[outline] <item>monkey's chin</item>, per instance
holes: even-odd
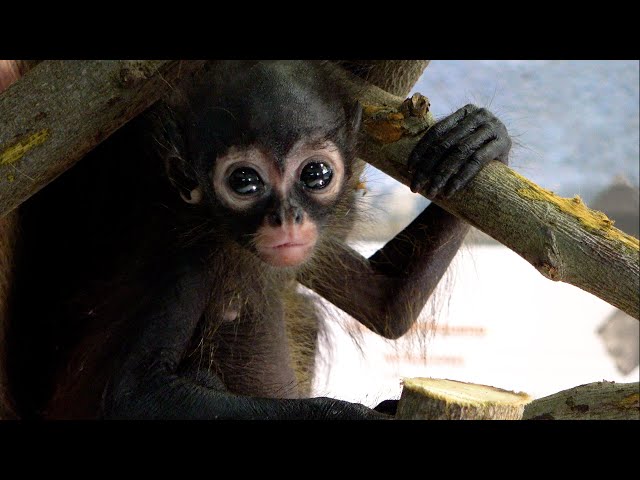
[[[311,242],[307,243],[287,243],[270,247],[262,247],[258,248],[258,256],[266,263],[276,267],[294,267],[302,264],[310,257],[316,242]]]

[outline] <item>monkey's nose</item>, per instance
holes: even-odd
[[[269,225],[273,227],[278,227],[283,225],[285,216],[290,221],[295,224],[301,224],[304,219],[304,212],[302,208],[298,207],[292,207],[288,212],[276,211],[268,213],[266,218]]]
[[[270,226],[277,227],[282,225],[282,217],[280,213],[278,212],[272,212],[267,215],[267,222],[268,222]]]

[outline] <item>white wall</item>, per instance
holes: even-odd
[[[326,320],[333,337],[333,345],[322,350],[324,356],[331,356],[330,362],[319,362],[319,373],[315,383],[315,394],[332,396],[374,406],[381,400],[399,397],[401,377],[425,376],[481,383],[511,390],[524,391],[537,398],[571,387],[596,381],[634,382],[639,380],[638,368],[626,376],[619,373],[596,331],[615,308],[594,296],[571,285],[549,281],[538,273],[530,264],[506,247],[484,245],[463,247],[454,260],[449,275],[453,275],[453,285],[446,295],[450,295],[450,304],[441,310],[435,334],[426,344],[426,360],[418,343],[405,338],[397,342],[385,341],[365,331],[359,349],[340,323],[347,322],[349,328],[357,328],[356,321],[335,317]],[[361,246],[362,253],[374,252],[380,245]],[[343,314],[333,309],[335,316]]]

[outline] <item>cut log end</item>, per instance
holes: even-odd
[[[490,386],[444,379],[424,378],[409,378],[403,380],[403,390],[398,406],[396,418],[411,420],[518,420],[522,418],[525,405],[532,401],[532,397],[522,392],[514,392]]]

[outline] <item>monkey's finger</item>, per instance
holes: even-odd
[[[416,165],[418,179],[413,184],[417,190],[427,191],[426,195],[430,198],[435,197],[453,174],[459,170],[466,159],[471,156],[475,149],[495,136],[492,129],[496,127],[492,123],[493,116],[485,109],[479,109],[472,112],[465,117],[442,138],[438,139],[436,143],[428,147],[424,152],[422,163]],[[428,191],[426,187],[426,181],[420,181],[428,177],[430,181]]]
[[[479,149],[485,144],[494,140],[495,136],[493,128],[489,125],[483,125],[469,135],[463,138],[451,148],[448,150],[447,154],[433,170],[433,178],[427,196],[434,197],[438,195],[440,191],[458,171],[462,169],[472,156]],[[465,129],[464,134],[466,135],[469,130],[467,125],[460,125]]]
[[[450,130],[454,128],[470,114],[479,109],[475,105],[469,104],[438,122],[425,133],[410,155],[407,164],[410,171],[414,170],[414,167],[425,158],[425,154],[433,144],[438,145],[440,141]]]
[[[419,170],[414,175],[411,182],[410,186],[410,190],[415,193],[419,192],[428,187],[432,179],[429,173],[430,172]]]
[[[451,174],[461,166],[457,164],[450,174],[442,170],[443,158],[449,155],[452,148],[456,148],[467,137],[471,135],[484,124],[488,125],[492,118],[491,114],[483,109],[476,109],[462,118],[458,112],[452,115],[458,119],[458,124],[452,125],[449,121],[449,117],[442,121],[448,124],[442,138],[431,138],[432,144],[427,145],[419,144],[420,148],[416,148],[412,154],[412,167],[415,172],[412,181],[411,188],[412,192],[423,191],[429,187],[432,194],[427,196],[435,196],[437,192],[446,182]],[[434,183],[438,183],[438,187],[433,189]],[[417,157],[418,153],[423,157]]]
[[[500,157],[504,155],[504,140],[498,139],[484,145],[472,155],[470,159],[451,180],[444,191],[445,198],[449,198],[466,185],[486,164],[492,160],[496,160]]]

